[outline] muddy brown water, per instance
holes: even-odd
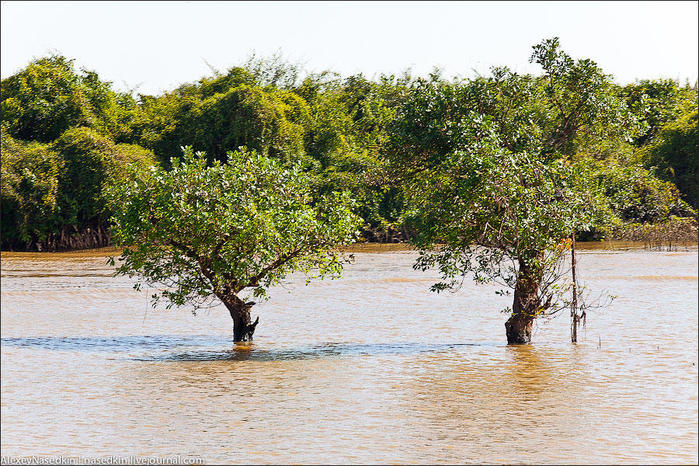
[[[254,345],[248,349],[233,348],[230,316],[221,306],[193,316],[188,310],[152,310],[148,304],[148,292],[134,292],[130,278],[113,278],[102,251],[56,254],[2,254],[2,410],[1,437],[2,455],[60,455],[83,456],[126,455],[201,457],[211,463],[697,463],[697,248],[672,252],[587,248],[579,253],[579,273],[588,286],[618,296],[608,309],[591,312],[579,344],[571,345],[566,315],[538,324],[530,346],[506,346],[502,309],[510,299],[493,294],[496,288],[467,283],[459,293],[434,294],[427,291],[436,275],[411,270],[416,253],[393,246],[363,247],[355,251],[355,263],[346,269],[345,279],[304,284],[303,278],[293,276],[271,291],[271,300],[253,307],[253,316],[261,315]]]

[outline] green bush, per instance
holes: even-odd
[[[58,192],[58,178],[64,167],[63,158],[48,145],[35,142],[27,143],[13,139],[2,127],[2,166],[1,173],[2,193],[1,197],[2,225],[2,249],[23,247],[45,241],[48,235],[54,231],[59,223],[58,217],[59,211],[57,202]]]
[[[643,162],[655,175],[664,180],[675,183],[686,201],[696,209],[699,209],[699,117],[695,107],[695,111],[684,115],[676,121],[670,123],[663,128],[656,137],[656,141],[644,151]]]
[[[111,140],[88,128],[81,127],[67,130],[52,144],[19,141],[11,137],[3,127],[2,136],[2,249],[57,249],[75,247],[82,244],[103,245],[109,240],[106,230],[109,213],[105,206],[103,191],[108,185],[123,182],[127,166],[134,164],[149,166],[155,164],[153,153],[141,147],[127,144],[114,144]],[[92,235],[88,242],[84,239],[85,234]]]
[[[62,134],[53,145],[54,150],[60,154],[64,161],[64,168],[59,177],[59,202],[63,225],[94,226],[105,223],[109,215],[106,211],[102,191],[112,178],[117,179],[123,175],[124,168],[131,163],[149,165],[154,163],[154,157],[150,152],[137,146],[122,144],[116,145],[111,140],[88,128],[82,127],[71,129]]]
[[[589,160],[588,162],[592,167],[613,211],[622,222],[648,223],[665,222],[672,216],[685,217],[696,215],[693,209],[681,199],[681,194],[673,183],[661,180],[655,177],[646,169],[637,165],[621,165],[610,159],[604,162]]]
[[[174,153],[180,153],[183,146],[191,146],[197,150],[205,151],[211,159],[225,160],[227,151],[235,150],[243,146],[264,154],[288,160],[297,159],[304,155],[304,123],[308,113],[307,105],[303,99],[288,92],[278,91],[267,91],[255,86],[241,85],[202,99],[193,91],[181,96],[171,93],[155,99],[146,99],[145,107],[150,119],[142,130],[142,145],[149,147],[164,161]]]

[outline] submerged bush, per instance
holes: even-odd
[[[652,224],[631,223],[619,225],[611,230],[607,239],[639,242],[643,242],[645,247],[656,248],[666,247],[670,249],[679,245],[688,243],[695,244],[699,239],[697,218],[684,218],[671,216],[669,220],[660,223]]]

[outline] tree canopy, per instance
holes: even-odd
[[[22,247],[46,250],[105,246],[110,243],[106,223],[109,216],[103,194],[107,185],[118,183],[127,167],[132,164],[147,166],[155,163],[153,153],[139,146],[126,144],[116,144],[107,137],[89,128],[81,127],[68,129],[53,143],[28,142],[14,139],[2,128],[2,247]]]
[[[337,246],[354,241],[360,219],[351,212],[352,202],[346,193],[338,192],[316,197],[309,189],[309,179],[298,166],[283,166],[277,161],[256,152],[229,152],[226,164],[214,159],[208,166],[205,155],[188,149],[182,159],[172,158],[170,171],[154,167],[144,172],[132,170],[128,181],[113,186],[108,192],[114,214],[112,232],[116,244],[124,246],[118,273],[139,277],[147,284],[162,287],[153,296],[156,302],[161,297],[167,298],[168,306],[191,304],[196,308],[216,297],[227,306],[233,318],[236,342],[251,339],[249,308],[253,303],[244,301],[238,294],[249,288],[255,298],[265,298],[269,287],[291,272],[302,271],[310,277],[336,276],[342,270],[342,261]]]
[[[695,110],[683,114],[678,119],[667,124],[659,131],[653,143],[646,148],[643,155],[643,163],[648,167],[661,179],[675,184],[686,200],[695,209],[699,209],[699,113]]]

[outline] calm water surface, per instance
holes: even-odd
[[[579,253],[580,274],[590,287],[618,296],[609,308],[590,313],[580,344],[571,345],[566,315],[537,325],[532,346],[505,346],[504,315],[496,312],[511,300],[494,295],[495,288],[467,284],[460,292],[436,295],[427,291],[435,276],[412,270],[414,251],[355,252],[356,262],[347,268],[344,279],[304,285],[302,277],[292,277],[271,292],[272,299],[252,309],[261,316],[253,349],[237,351],[231,343],[231,319],[221,306],[202,312],[152,310],[148,305],[148,292],[135,292],[128,278],[113,278],[102,253],[58,254],[2,254],[2,455],[113,455],[202,456],[207,462],[246,463],[697,463],[697,248],[687,251],[589,250]]]

